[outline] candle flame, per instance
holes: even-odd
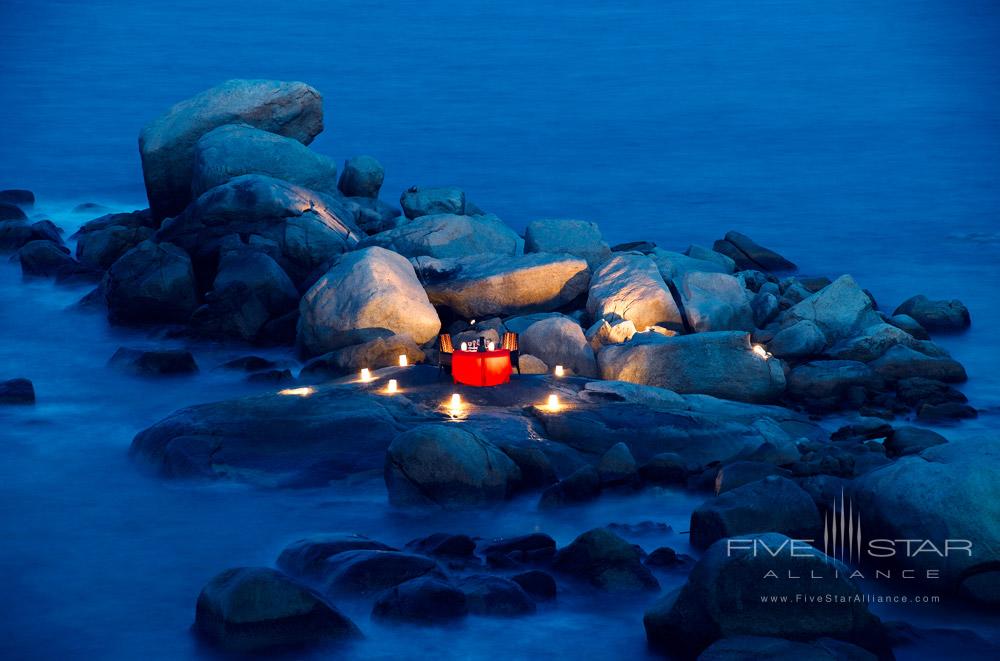
[[[551,411],[558,411],[560,407],[558,396],[555,394],[549,394],[547,401],[547,408]]]
[[[285,396],[295,396],[306,397],[314,393],[315,389],[312,387],[301,387],[297,388],[292,388],[280,390],[278,394]]]
[[[371,373],[369,368],[362,368],[360,374],[360,380],[363,382],[368,382],[372,380]]]
[[[561,365],[556,365],[555,368],[555,376],[560,377],[564,376],[564,367]]]
[[[408,366],[408,358],[406,354],[400,354],[399,357],[399,365],[400,367],[404,367]]]
[[[396,379],[390,379],[386,389],[388,393],[394,393],[398,392],[398,384]]]

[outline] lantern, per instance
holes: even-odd
[[[404,367],[408,366],[408,358],[406,354],[400,354],[398,359],[400,367]]]
[[[368,382],[372,380],[371,373],[369,368],[362,368],[360,372],[360,380],[363,382]]]
[[[551,411],[558,411],[560,406],[559,400],[557,394],[549,394],[547,401],[547,408]]]
[[[462,341],[460,345],[460,350],[464,352],[465,351],[467,351],[468,347],[468,346],[467,342]]]
[[[561,365],[556,365],[555,368],[555,376],[559,377],[563,377],[564,375],[564,367]]]
[[[386,391],[391,394],[398,392],[398,383],[396,379],[390,379],[387,386]]]

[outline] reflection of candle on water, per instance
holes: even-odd
[[[552,411],[557,411],[559,408],[559,402],[557,394],[551,394],[548,396],[547,405],[548,409]]]
[[[369,368],[362,368],[360,374],[360,380],[363,382],[367,382],[371,380],[371,374]]]
[[[396,379],[390,379],[388,383],[387,390],[388,393],[396,393],[398,389],[398,384]]]
[[[557,365],[555,368],[555,376],[560,377],[564,376],[564,369],[562,365]]]
[[[400,354],[399,357],[399,365],[400,367],[404,367],[408,365],[408,359],[406,354]]]

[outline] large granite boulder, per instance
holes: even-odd
[[[100,275],[82,265],[69,254],[69,250],[65,247],[48,239],[30,241],[23,245],[18,252],[17,258],[20,263],[22,274],[27,277],[55,277],[60,280],[76,277],[99,279]]]
[[[602,379],[623,381],[666,388],[679,393],[702,393],[726,399],[753,402],[773,401],[785,390],[785,378],[780,361],[762,356],[752,350],[749,335],[736,331],[720,331],[673,337],[663,337],[660,341],[644,344],[631,343],[606,347],[598,353],[598,363]]]
[[[681,313],[655,263],[647,256],[637,253],[617,253],[594,272],[590,285],[587,307],[588,312],[596,319],[606,319],[612,323],[622,320],[631,321],[639,331],[651,326],[664,325],[678,328],[684,326]]]
[[[852,337],[865,328],[883,322],[874,309],[871,298],[860,288],[851,276],[843,275],[832,283],[793,306],[783,316],[783,325],[787,326],[800,321],[807,320],[816,324],[831,343]]]
[[[361,638],[361,632],[353,622],[311,590],[273,569],[258,567],[241,567],[227,570],[214,577],[202,590],[197,600],[195,622],[195,630],[211,643],[229,652],[244,653],[258,653],[279,648],[287,648]]]
[[[802,542],[775,532],[719,541],[712,545],[697,563],[683,586],[661,598],[645,612],[644,623],[648,641],[655,648],[682,658],[692,658],[718,639],[746,635],[769,636],[802,640],[832,638],[849,642],[883,654],[888,652],[885,632],[878,618],[870,613],[860,590],[848,577],[850,571],[844,565]]]
[[[870,367],[880,376],[888,381],[897,381],[914,378],[922,378],[945,382],[963,382],[967,380],[967,375],[963,366],[957,361],[948,356],[930,356],[903,345],[896,345],[888,350],[878,359],[870,363]]]
[[[694,271],[685,274],[680,280],[678,289],[680,294],[684,314],[691,329],[697,332],[735,330],[754,330],[754,316],[750,304],[751,298],[738,279],[726,273]]]
[[[76,255],[81,264],[101,270],[107,270],[122,255],[140,243],[152,237],[154,229],[144,226],[133,226],[113,225],[108,227],[86,232],[79,235],[76,247]]]
[[[637,548],[606,528],[595,528],[580,535],[568,545],[557,552],[552,565],[554,570],[585,580],[597,588],[611,592],[623,592],[659,589],[659,582],[643,564],[641,554]]]
[[[201,194],[234,178],[248,174],[259,174],[279,179],[304,188],[323,193],[336,193],[337,167],[335,161],[314,152],[297,140],[246,125],[228,124],[214,129],[204,134],[195,145],[191,189],[192,200],[198,198]]]
[[[596,268],[610,256],[610,249],[603,239],[596,223],[588,221],[565,219],[534,220],[527,225],[524,237],[524,252],[529,253],[536,252],[573,255],[585,259],[592,270]]]
[[[417,269],[431,303],[449,308],[462,317],[473,318],[554,310],[571,302],[587,290],[590,274],[585,260],[567,255],[550,255],[543,252],[517,256],[497,257],[470,257],[462,259],[436,260],[417,259]]]
[[[164,222],[156,235],[157,240],[175,243],[190,253],[200,270],[210,269],[217,259],[220,248],[234,235],[253,238],[258,237],[277,246],[277,261],[297,284],[339,254],[355,248],[363,233],[354,223],[352,215],[333,198],[269,176],[252,174],[240,176],[207,191],[190,204],[183,213]]]
[[[465,593],[441,579],[430,576],[423,576],[401,583],[382,594],[373,606],[372,617],[377,620],[400,621],[424,624],[449,622],[466,616],[469,612]]]
[[[384,178],[384,168],[373,156],[361,155],[348,159],[345,163],[343,171],[337,185],[338,189],[346,196],[376,199],[381,188]]]
[[[283,394],[270,394],[199,405],[179,410],[137,435],[130,446],[130,457],[165,477],[227,479],[267,486],[319,486],[355,473],[381,468],[385,460],[385,451],[395,436],[421,417],[400,398],[375,398],[350,386],[334,386]]]
[[[228,124],[245,124],[308,144],[323,130],[322,98],[314,88],[299,82],[284,82],[260,80],[230,80],[175,105],[162,115],[145,126],[139,135],[139,147],[147,193],[153,215],[159,219],[175,215],[184,209],[191,198],[191,186],[196,142],[206,133],[217,127]]]
[[[523,327],[517,324],[517,320],[523,318],[515,318],[513,327],[508,324],[508,328],[519,328],[520,340],[519,346],[522,353],[536,357],[551,367],[561,365],[579,376],[594,377],[598,374],[593,350],[587,341],[580,325],[568,317],[558,314],[550,315],[537,315],[538,319]]]
[[[918,295],[906,300],[897,307],[892,315],[906,315],[913,319],[923,328],[930,331],[951,331],[962,330],[971,326],[971,318],[967,308],[960,300],[932,300],[923,295]]]
[[[461,215],[466,213],[466,197],[464,191],[456,187],[418,187],[414,186],[401,193],[400,204],[407,219],[413,219],[424,216],[439,214],[456,214]]]
[[[172,244],[144,241],[120,257],[109,269],[103,282],[103,289],[107,305],[109,319],[115,323],[186,323],[194,311],[198,302],[194,271],[190,257],[180,248]]]
[[[748,237],[738,232],[729,231],[722,240],[716,241],[713,246],[714,250],[733,259],[738,270],[759,270],[765,272],[795,270],[796,265],[777,253],[758,244]]]
[[[877,323],[864,329],[852,337],[846,339],[829,348],[826,353],[832,357],[849,360],[855,360],[868,363],[880,358],[890,349],[898,345],[904,346],[920,353],[935,357],[948,357],[947,352],[930,341],[922,341],[915,338],[907,332],[893,325],[886,323]]]
[[[463,578],[458,585],[465,595],[469,613],[487,616],[515,616],[534,613],[536,609],[535,603],[519,584],[510,579],[498,576],[480,574]]]
[[[424,576],[440,576],[440,569],[435,561],[425,556],[403,552],[371,549],[345,551],[331,556],[323,563],[321,582],[326,592],[359,595],[369,595],[376,594],[410,580]]]
[[[397,436],[388,448],[385,460],[385,479],[390,501],[393,505],[405,507],[438,507],[446,509],[459,509],[495,504],[506,499],[521,478],[520,471],[511,459],[498,448],[475,432],[457,425],[435,424],[418,426]]]
[[[749,533],[778,532],[796,539],[815,539],[821,528],[819,512],[812,498],[793,481],[779,476],[770,476],[725,492],[705,502],[692,512],[690,523],[690,542],[697,548],[706,548],[721,538],[742,536]]]
[[[419,345],[433,339],[440,329],[440,320],[418,280],[411,264],[400,255],[379,247],[371,247],[344,255],[301,298],[298,337],[299,345],[309,354],[316,355],[390,334],[407,334]]]
[[[702,272],[732,274],[733,270],[729,265],[715,260],[695,258],[681,253],[656,248],[648,255],[656,264],[664,280],[668,282],[679,282],[686,274],[694,272]],[[726,258],[722,254],[715,253],[721,258]]]
[[[621,320],[612,324],[605,319],[599,319],[585,332],[585,336],[592,349],[595,353],[605,346],[627,342],[636,334],[637,330],[633,322],[626,320]]]
[[[768,351],[778,358],[787,359],[802,359],[820,354],[828,343],[823,332],[814,322],[807,320],[802,320],[778,331],[767,345]]]
[[[869,366],[857,361],[841,360],[817,360],[798,366],[791,370],[787,377],[787,392],[792,398],[804,401],[827,400],[832,404],[848,395],[851,388],[858,388],[869,390],[875,390],[880,388],[882,381]]]
[[[1000,530],[996,524],[1000,519],[1000,443],[995,435],[955,440],[928,448],[916,455],[904,456],[855,480],[850,493],[853,497],[854,511],[859,513],[862,527],[884,539],[906,540],[929,540],[935,551],[922,541],[908,550],[898,542],[892,560],[897,565],[917,570],[917,577],[934,586],[945,585],[976,601],[997,607],[1000,603]],[[940,579],[926,579],[926,571],[939,571]],[[951,547],[945,556],[945,544]]]
[[[11,380],[0,381],[0,404],[34,404],[36,399],[33,383],[29,379],[23,378],[9,379]]]
[[[340,533],[315,535],[297,540],[284,548],[278,557],[277,566],[290,575],[311,581],[315,581],[321,578],[326,567],[326,562],[330,557],[347,551],[362,550],[373,550],[392,551],[396,549],[377,541],[361,535]]]
[[[516,233],[494,215],[472,216],[439,213],[420,217],[390,230],[368,237],[363,245],[382,246],[408,257],[458,258],[481,254],[514,256],[517,252],[520,239]]]

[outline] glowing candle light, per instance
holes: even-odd
[[[371,374],[369,368],[362,368],[360,374],[360,380],[363,382],[368,382],[372,380]]]
[[[408,366],[408,359],[406,354],[400,354],[399,357],[399,365],[400,367],[404,367]]]
[[[755,344],[752,348],[753,352],[757,355],[762,358],[767,359],[770,355],[763,346],[759,344]]]
[[[561,365],[556,365],[555,368],[555,376],[560,377],[564,376],[564,367]]]
[[[278,394],[285,396],[296,396],[305,397],[314,393],[315,389],[311,387],[301,387],[297,388],[293,388],[280,390]]]
[[[462,341],[460,345],[460,350],[463,351],[467,351],[468,346],[467,342]]]
[[[549,394],[547,402],[547,408],[551,411],[558,411],[560,406],[558,396],[555,394]]]
[[[462,403],[460,395],[457,393],[451,394],[450,403],[450,408],[456,409],[460,408]]]
[[[489,341],[488,344],[488,350],[490,351],[494,351],[495,349],[495,342],[493,341]]]
[[[387,393],[396,393],[398,390],[398,384],[396,379],[390,379],[387,386]]]

